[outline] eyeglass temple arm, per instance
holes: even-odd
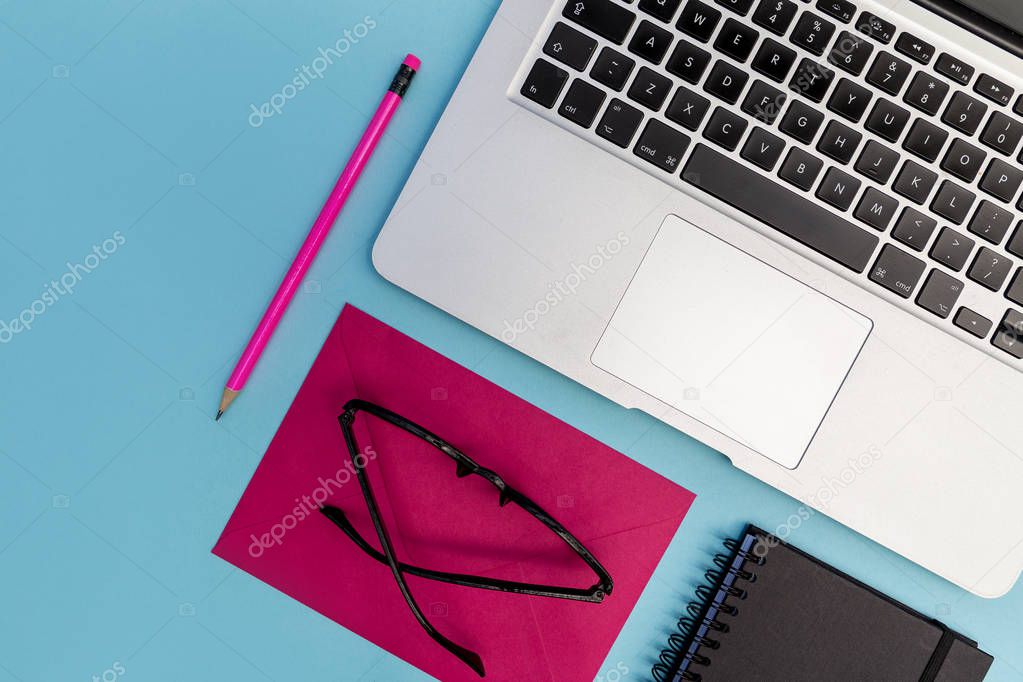
[[[605,595],[601,584],[586,589],[561,587],[511,581],[427,569],[401,562],[397,562],[399,569],[406,574],[467,587],[473,587],[536,596],[559,598],[597,603],[601,602]],[[321,513],[334,523],[361,549],[377,561],[384,564],[388,563],[385,555],[374,548],[363,538],[349,521],[342,510],[334,506],[326,505],[320,508]]]
[[[404,599],[419,623],[432,639],[463,662],[481,677],[485,677],[485,668],[481,657],[476,653],[450,640],[442,634],[428,621],[416,602],[405,581],[402,570],[397,562],[389,535],[382,521],[379,509],[364,469],[356,462],[356,475],[363,493],[371,518],[383,551],[384,559],[390,568]],[[346,412],[341,418],[343,434],[350,453],[358,452],[351,425],[351,421],[354,416]]]

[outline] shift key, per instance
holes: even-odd
[[[869,274],[870,279],[903,298],[909,298],[913,293],[926,266],[924,262],[891,245],[885,245]]]

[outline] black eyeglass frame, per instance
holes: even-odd
[[[344,411],[338,418],[346,444],[378,538],[383,552],[376,550],[359,534],[339,508],[326,505],[320,511],[344,532],[361,549],[377,561],[388,565],[406,602],[420,624],[431,638],[472,668],[481,677],[485,675],[483,663],[479,655],[449,640],[431,625],[417,604],[404,579],[404,574],[465,586],[528,595],[598,603],[613,591],[613,578],[590,551],[563,526],[533,501],[507,484],[497,473],[480,465],[452,445],[421,426],[379,405],[360,399],[352,399],[345,404]],[[500,507],[514,503],[552,531],[575,552],[598,577],[598,582],[588,588],[562,587],[497,579],[426,569],[398,561],[365,470],[366,460],[358,457],[359,449],[354,431],[355,416],[362,410],[427,442],[452,459],[456,465],[456,474],[460,479],[470,475],[481,476],[498,490]]]

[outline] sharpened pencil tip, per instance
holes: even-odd
[[[219,421],[220,419],[227,410],[236,397],[239,395],[240,391],[228,388],[225,388],[219,406],[217,415],[215,421]]]
[[[224,412],[223,410],[218,410],[217,414],[215,418],[215,421],[219,421],[222,416],[223,416]]]

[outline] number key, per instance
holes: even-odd
[[[938,112],[950,89],[949,85],[935,76],[920,71],[914,78],[904,98],[905,102],[918,109],[932,116]]]
[[[798,10],[797,5],[791,0],[762,0],[753,15],[752,19],[755,24],[779,36],[784,35]]]
[[[836,29],[834,24],[810,12],[805,12],[800,18],[790,38],[793,43],[819,56],[823,54]]]
[[[911,66],[906,62],[887,52],[882,51],[878,55],[866,78],[868,82],[891,95],[897,95],[905,83],[911,71]]]
[[[977,131],[988,110],[987,105],[962,92],[956,92],[942,117],[942,121],[971,136]]]
[[[1013,155],[1023,136],[1023,123],[1000,112],[995,112],[981,135],[981,142],[986,145],[1006,155]]]

